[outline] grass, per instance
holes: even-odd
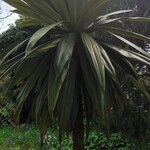
[[[18,128],[6,127],[2,127],[4,128],[0,128],[0,150],[41,150],[40,142],[40,138],[39,130],[36,128],[29,127],[27,128]],[[57,150],[61,147],[58,146],[60,145],[57,137],[58,133],[56,129],[52,129],[48,131],[50,132],[49,133],[46,137],[46,139],[43,147],[42,150]],[[62,148],[62,150],[71,150],[72,144],[70,137],[69,138],[65,137],[63,141],[61,146]]]
[[[28,128],[15,129],[17,128],[6,127],[8,128],[0,128],[0,150],[37,150],[39,147],[39,134],[38,130],[34,128],[35,129],[30,128],[26,129]]]

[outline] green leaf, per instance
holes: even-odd
[[[90,62],[86,56],[85,58],[86,54],[85,51],[80,51],[79,53],[80,57],[80,61],[82,62],[81,64],[82,72],[86,88],[89,94],[91,101],[92,104],[94,108],[94,112],[95,111],[97,112],[99,116],[102,116],[102,110],[101,95],[100,97],[101,93],[101,88],[98,80],[95,76],[95,73],[94,73],[91,65]]]
[[[49,112],[51,119],[55,119],[53,117],[54,114],[53,114],[58,100],[59,94],[64,82],[69,69],[70,64],[70,60],[68,60],[65,65],[61,72],[58,74],[57,72],[55,75],[55,71],[53,66],[51,66],[51,70],[49,72],[48,88],[48,104]]]
[[[112,62],[117,72],[117,70],[119,70],[125,72],[127,74],[131,74],[136,77],[137,75],[137,74],[134,68],[124,56],[125,55],[123,55],[117,51],[114,50],[109,47],[109,44],[103,44],[103,46],[107,52],[108,56],[111,58],[111,62]]]
[[[150,18],[148,17],[128,17],[126,18],[122,18],[123,21],[127,21],[126,20],[130,22],[132,22],[139,23],[137,22],[146,23],[150,23]]]
[[[124,14],[125,13],[129,13],[133,11],[134,10],[120,10],[118,11],[112,12],[102,16],[98,17],[98,19],[103,19],[116,15]]]
[[[147,41],[145,42],[150,42],[150,38],[145,36],[138,33],[136,33],[132,31],[124,30],[119,28],[109,27],[110,28],[106,28],[106,30],[111,32],[115,34],[118,34],[123,36],[137,39]]]
[[[37,84],[36,90],[37,92],[37,97],[35,110],[35,114],[36,122],[39,123],[41,118],[40,119],[41,115],[42,111],[43,111],[43,106],[44,108],[46,103],[48,106],[47,102],[48,102],[47,98],[48,88],[47,89],[48,85],[48,75],[44,73],[43,77],[41,78],[43,79],[40,78]],[[48,108],[47,106],[47,115],[49,115]],[[40,81],[41,79],[42,81],[42,82]],[[46,72],[48,73],[47,70]]]
[[[116,72],[114,67],[107,53],[103,47],[99,45],[100,49],[102,54],[103,62],[107,70],[111,73],[113,77],[116,77]]]
[[[88,85],[87,86],[88,92],[91,93],[90,96],[92,100],[93,99],[94,99],[94,105],[99,113],[100,109],[99,107],[101,106],[101,110],[103,115],[104,115],[105,104],[104,100],[105,86],[105,70],[102,58],[101,50],[98,44],[98,43],[95,42],[93,38],[88,35],[84,33],[80,36],[82,36],[82,40],[84,44],[85,48],[85,55],[90,65],[88,68],[87,64],[82,65],[82,63],[81,63],[84,74],[86,79],[85,80],[86,84],[88,84],[88,82],[90,82],[90,83],[91,85]],[[96,91],[93,94],[93,91],[91,89],[92,88],[96,90]],[[100,95],[100,100],[96,100],[96,97],[99,97]],[[88,80],[93,80],[88,78],[94,78],[93,81],[90,81]],[[91,82],[92,82],[96,85],[92,85],[92,84]],[[93,86],[97,86],[97,89],[95,89],[96,88]],[[81,59],[80,57],[81,61],[84,61]],[[99,104],[101,101],[101,105]],[[92,99],[92,95],[93,97]],[[83,58],[83,55],[82,56]],[[98,93],[95,93],[96,92]]]
[[[15,114],[16,118],[15,116],[16,120],[18,120],[19,122],[20,116],[22,114],[20,114],[23,108],[25,101],[26,103],[27,98],[32,90],[34,89],[39,77],[40,77],[41,73],[43,69],[43,66],[46,66],[44,65],[48,62],[43,59],[36,67],[35,69],[29,77],[28,75],[28,77],[22,88],[22,89],[17,98],[18,103],[16,109],[16,114],[15,112],[16,116]]]
[[[6,61],[0,63],[0,70],[6,70],[7,66],[8,68],[12,66],[11,65],[20,60],[23,58],[25,53],[23,53],[25,52],[21,53]]]
[[[6,65],[6,67],[2,73],[0,75],[0,80],[4,78],[3,77],[7,75],[13,71],[11,70],[14,70],[19,64],[21,60],[20,59],[18,60],[10,66],[7,67]]]
[[[119,53],[123,56],[134,61],[141,62],[145,64],[146,64],[150,65],[150,59],[147,54],[147,57],[144,55],[136,53],[137,52],[133,52],[130,50],[128,50],[114,46],[113,45],[105,44],[105,45],[118,53]]]
[[[68,61],[70,59],[71,59],[74,47],[75,41],[75,34],[67,34],[61,41],[57,50],[56,53],[54,65],[55,65],[55,69],[56,73],[60,74],[59,73],[61,72]]]
[[[57,113],[58,113],[59,116],[60,114],[59,122],[60,130],[60,134],[64,135],[65,131],[69,130],[69,127],[68,127],[71,115],[72,107],[75,95],[75,85],[77,81],[76,81],[77,67],[76,58],[73,58],[71,63],[70,66],[68,73],[61,92],[58,103],[62,103],[61,104],[59,108],[60,108]],[[61,109],[61,113],[60,111]]]
[[[138,52],[139,52],[144,55],[147,56],[148,56],[146,52],[141,48],[136,45],[128,40],[122,37],[111,32],[109,32],[109,33],[117,38],[128,45],[132,47]]]
[[[46,34],[52,29],[53,29],[61,24],[59,23],[55,23],[57,24],[54,24],[44,27],[40,29],[36,32],[35,32],[31,38],[30,39],[26,48],[26,53],[28,54],[38,41]]]
[[[25,40],[20,43],[6,54],[2,60],[1,64],[2,63],[5,62],[11,55],[15,54],[15,52],[19,51],[22,47],[26,45],[29,39],[27,39]]]
[[[103,90],[105,89],[105,72],[104,65],[102,59],[101,49],[97,42],[95,41],[94,40],[94,39],[87,34],[84,33],[80,36],[82,36],[82,40],[84,45],[86,49],[86,54],[89,59],[90,62],[92,66],[94,66],[94,68],[93,68],[95,73],[96,73],[96,76],[99,80],[99,82]]]
[[[25,58],[29,58],[36,57],[39,55],[44,53],[55,47],[56,47],[60,40],[61,39],[57,39],[55,40],[49,41],[43,44],[39,45],[36,47],[30,50],[31,51],[27,54],[26,54]]]

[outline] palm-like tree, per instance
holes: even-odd
[[[21,84],[22,88],[17,100],[18,104],[16,110],[16,120],[19,121],[23,111],[23,108],[29,103],[31,104],[29,116],[35,116],[41,132],[41,138],[43,139],[48,127],[50,126],[53,121],[57,121],[59,126],[60,136],[67,132],[72,132],[74,144],[73,148],[77,150],[84,150],[84,127],[83,118],[85,117],[87,121],[89,121],[93,111],[99,115],[102,126],[109,128],[110,118],[115,114],[114,118],[119,118],[127,102],[120,88],[120,84],[118,78],[118,70],[120,70],[141,88],[143,88],[137,80],[137,75],[132,64],[133,61],[150,65],[150,58],[145,51],[128,40],[128,38],[133,38],[150,42],[150,38],[131,31],[124,30],[123,21],[137,22],[145,21],[149,22],[150,18],[130,17],[126,18],[121,16],[122,14],[131,12],[131,10],[122,10],[104,15],[104,13],[108,7],[110,0],[25,0],[3,0],[16,8],[14,11],[25,16],[30,17],[33,24],[40,24],[42,27],[31,38],[24,41],[18,45],[5,56],[1,63],[1,78],[15,70],[15,75],[11,83],[10,87]],[[112,43],[113,38],[117,40],[117,43]],[[148,94],[143,89],[143,92],[148,98]],[[128,45],[123,48],[121,43]],[[30,97],[32,94],[32,100]]]

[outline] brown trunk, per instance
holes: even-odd
[[[80,103],[78,112],[77,117],[75,123],[75,125],[73,129],[73,136],[72,134],[73,142],[73,150],[84,150],[84,131],[83,116],[83,110],[82,103]]]

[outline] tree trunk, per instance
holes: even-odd
[[[79,107],[77,117],[75,123],[75,125],[73,129],[73,135],[72,133],[73,143],[73,150],[84,150],[84,131],[83,116],[83,108],[82,101],[79,105]]]

